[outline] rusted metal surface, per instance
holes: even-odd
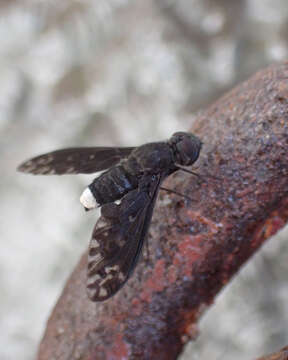
[[[258,360],[288,360],[288,346],[286,346],[286,347],[282,349],[278,352],[272,353],[274,354],[267,355],[257,359]]]
[[[197,335],[197,319],[213,302],[215,296],[249,257],[254,254],[264,241],[283,227],[288,218],[288,164],[287,160],[288,128],[288,64],[281,64],[263,70],[219,100],[197,118],[191,130],[203,140],[204,144],[197,171],[206,181],[179,172],[167,180],[165,185],[196,199],[192,202],[170,194],[161,193],[154,213],[149,239],[149,257],[144,256],[129,282],[114,298],[103,303],[94,304],[88,300],[85,291],[86,256],[85,255],[72,275],[49,320],[45,334],[39,350],[38,360],[67,359],[93,360],[98,359],[176,359],[186,342]]]

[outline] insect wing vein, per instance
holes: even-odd
[[[150,223],[156,198],[160,183],[160,176],[158,176],[150,187],[148,191],[139,189],[131,192],[124,196],[120,205],[118,205],[118,210],[112,219],[101,216],[97,222],[94,230],[89,249],[88,264],[87,291],[91,300],[96,301],[102,301],[107,299],[116,293],[126,282],[134,269],[140,254]]]
[[[135,148],[131,147],[122,148],[112,147],[88,147],[80,148],[70,148],[58,150],[35,157],[25,162],[18,167],[18,171],[35,174],[36,175],[51,175],[55,174],[58,175],[65,174],[92,173],[104,170],[117,164],[122,159],[128,157],[131,152]]]

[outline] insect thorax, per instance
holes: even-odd
[[[159,142],[157,143],[151,143],[145,144],[135,149],[131,154],[127,160],[127,166],[133,158],[137,164],[138,172],[149,174],[157,174],[173,167],[174,163],[173,153],[170,145],[165,142]]]

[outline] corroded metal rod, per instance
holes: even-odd
[[[85,289],[86,280],[86,254],[82,259],[71,276],[48,322],[47,329],[39,349],[38,359],[79,359],[83,360],[102,359],[176,359],[189,339],[196,336],[199,316],[212,304],[215,297],[241,266],[270,237],[283,227],[288,217],[288,163],[287,158],[288,136],[288,64],[272,66],[263,70],[224,96],[196,119],[191,131],[201,138],[204,144],[197,165],[197,171],[206,181],[180,172],[166,181],[164,185],[196,200],[192,202],[175,195],[160,194],[154,213],[149,239],[149,257],[143,258],[126,286],[114,297],[106,302],[95,304],[88,300]],[[169,202],[161,200],[163,196],[171,198]]]

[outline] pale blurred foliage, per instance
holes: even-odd
[[[34,356],[48,316],[68,276],[87,245],[97,213],[85,214],[78,202],[79,194],[92,177],[34,177],[16,173],[15,169],[18,163],[39,153],[71,145],[134,145],[167,137],[174,131],[190,129],[194,112],[204,107],[234,85],[265,65],[287,58],[288,0],[96,0],[41,0],[1,0],[0,5],[0,91],[1,173],[0,282],[0,360],[30,359]],[[201,322],[201,335],[197,342],[189,344],[183,358],[188,359],[250,359],[287,343],[287,294],[285,273],[287,266],[284,256],[287,251],[284,233],[256,258],[218,298],[217,303]]]

